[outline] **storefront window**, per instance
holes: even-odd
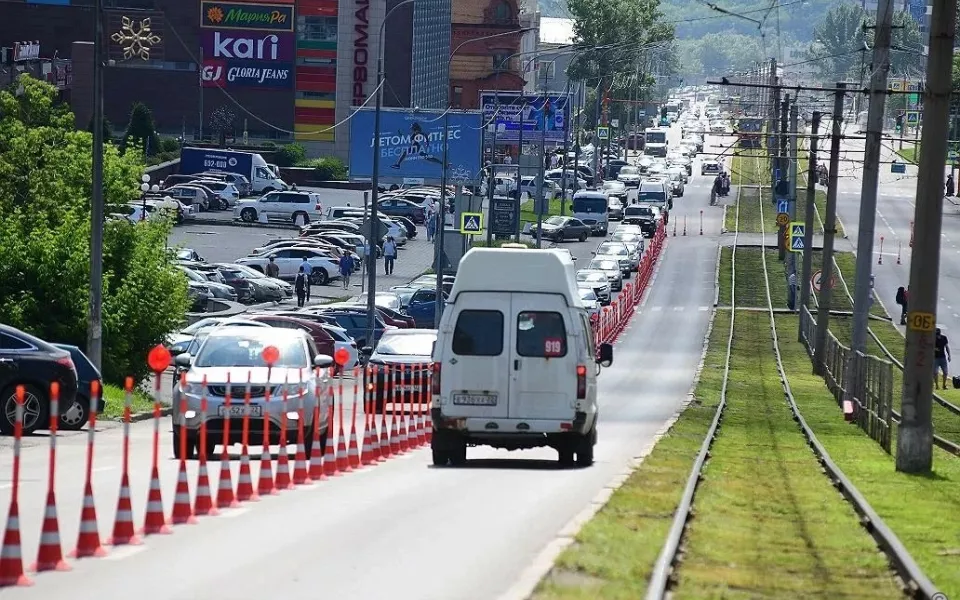
[[[297,39],[305,41],[328,42],[336,42],[338,30],[337,23],[337,17],[313,16],[303,17],[298,19],[298,26]]]

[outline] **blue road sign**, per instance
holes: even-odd
[[[797,252],[802,252],[804,249],[804,241],[803,237],[793,237],[791,241],[791,250]]]
[[[774,180],[775,182],[780,180],[781,178],[781,170],[777,167],[774,171]]]
[[[782,199],[778,199],[777,204],[777,213],[789,213],[789,200]]]
[[[804,246],[805,224],[801,222],[791,222],[789,232],[790,236],[789,240],[790,242],[789,246],[791,251],[796,252],[803,252],[805,248]]]
[[[381,114],[380,140],[374,142],[374,110],[361,108],[350,121],[350,156],[349,173],[351,179],[369,180],[373,173],[373,150],[375,146],[379,149],[379,177],[402,178],[421,178],[427,183],[435,184],[441,181],[443,171],[444,139],[445,121],[449,121],[447,140],[448,148],[448,182],[470,181],[478,176],[480,169],[480,143],[481,115],[479,111],[464,112],[452,111],[447,116],[440,110],[384,109]]]

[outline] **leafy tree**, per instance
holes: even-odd
[[[810,58],[822,58],[817,63],[820,76],[831,80],[842,79],[848,77],[859,77],[859,69],[862,57],[860,52],[863,48],[866,38],[863,28],[868,18],[867,12],[858,4],[844,3],[829,10],[814,28],[813,41],[810,48]]]
[[[113,134],[113,127],[109,120],[103,117],[102,124],[103,140],[106,142],[112,140]],[[87,131],[92,134],[94,129],[94,120],[92,116],[88,123]]]
[[[236,115],[232,110],[225,106],[220,106],[211,113],[209,124],[210,128],[217,137],[219,146],[226,146],[226,138],[228,133],[232,132],[234,123],[236,119]]]
[[[147,106],[140,102],[135,102],[132,106],[128,125],[123,140],[123,145],[124,149],[129,145],[134,143],[147,149],[147,154],[153,154],[157,152],[158,147],[157,136],[154,122],[151,111]]]
[[[17,111],[21,98],[9,91],[0,91],[0,257],[0,312],[4,322],[49,340],[86,346],[88,304],[92,135],[86,131],[75,131],[71,113],[56,104],[56,88],[23,74],[17,81],[36,102],[37,111]],[[124,220],[110,221],[104,225],[104,342],[103,369],[106,380],[119,384],[127,374],[141,378],[146,374],[145,355],[182,321],[188,303],[186,283],[165,249],[170,223],[149,220],[135,225]],[[143,170],[141,152],[122,153],[109,143],[104,149],[104,194],[107,205],[124,204],[138,197],[139,178]]]

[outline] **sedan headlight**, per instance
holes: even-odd
[[[202,382],[188,382],[186,383],[180,383],[180,389],[181,393],[189,395],[201,395],[204,391]]]
[[[303,383],[290,383],[278,385],[273,388],[272,396],[281,400],[285,391],[288,398],[298,398],[302,395],[308,394],[311,390],[309,389],[310,383],[305,382]]]

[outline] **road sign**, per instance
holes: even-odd
[[[790,218],[789,214],[785,212],[782,212],[777,215],[776,221],[777,225],[782,226],[786,226],[790,222]]]
[[[597,127],[597,137],[601,140],[605,140],[609,139],[609,127]]]
[[[908,111],[906,114],[906,120],[909,125],[915,125],[919,123],[920,117],[920,112],[916,111]]]
[[[935,317],[932,313],[910,312],[907,319],[909,329],[928,333],[934,331],[935,327]]]
[[[611,126],[615,128],[618,128],[619,126],[619,119],[611,119]]]
[[[781,199],[777,201],[777,213],[789,213],[789,200]]]
[[[804,246],[805,224],[802,222],[791,222],[789,231],[790,235],[790,250],[794,252],[804,252]]]
[[[960,153],[954,150],[950,150],[949,152],[948,150],[948,159],[953,160],[957,160],[959,156],[960,158]]]
[[[814,274],[811,279],[811,283],[813,287],[816,292],[820,292],[822,285],[822,271],[818,270]],[[831,276],[831,278],[828,284],[828,287],[831,288],[835,287],[836,280],[835,276]]]
[[[781,178],[781,170],[777,167],[774,171],[774,180],[775,182],[780,180]]]
[[[491,226],[493,235],[511,236],[517,233],[519,225],[519,204],[515,199],[506,197],[494,197],[491,207]]]
[[[482,213],[475,213],[463,212],[461,214],[460,233],[467,235],[480,235],[482,228]]]

